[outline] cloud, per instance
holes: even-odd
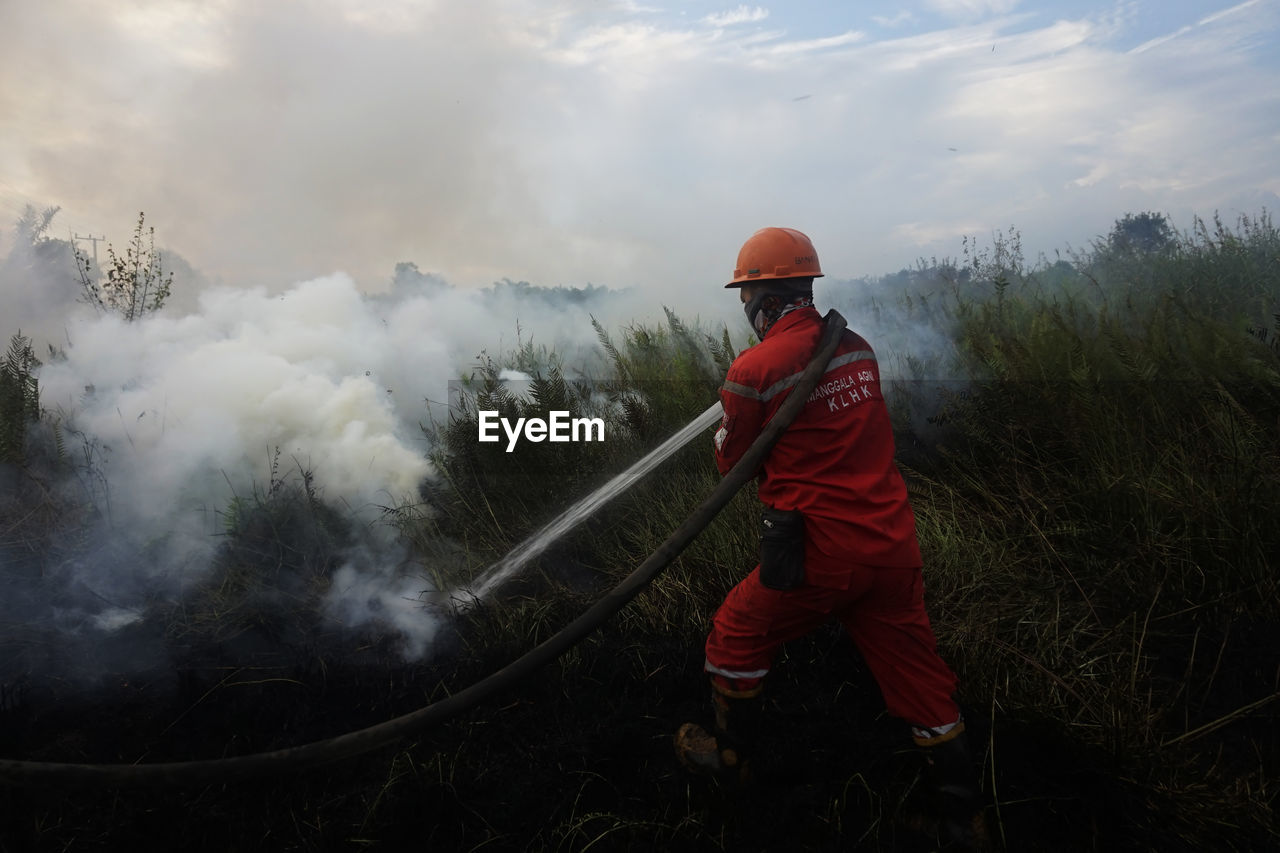
[[[1194,25],[1185,25],[1172,32],[1151,39],[1131,49],[1130,53],[1139,54],[1158,47],[1196,30],[1256,6],[1262,0],[1245,0],[1247,1],[1200,18]]]
[[[902,9],[891,16],[875,15],[871,16],[873,21],[881,27],[890,28],[895,28],[916,20],[914,15],[910,10]]]
[[[757,53],[757,59],[775,59],[779,57],[791,57],[819,52],[852,45],[865,40],[865,34],[855,31],[848,31],[838,35],[820,38],[803,40],[781,40],[774,44],[761,47]]]
[[[704,23],[717,27],[726,27],[744,23],[752,23],[762,21],[769,17],[769,10],[763,7],[749,7],[745,5],[739,5],[735,9],[707,15],[702,19]]]
[[[1266,109],[1280,81],[1267,59],[1277,31],[1275,3],[1239,4],[1129,56],[1115,46],[1148,22],[1132,3],[1071,16],[1007,2],[935,4],[930,30],[919,16],[902,37],[882,38],[834,15],[804,28],[750,5],[717,13],[720,26],[626,3],[543,0],[457,4],[401,2],[375,13],[355,2],[164,4],[149,29],[131,30],[116,5],[51,1],[7,6],[0,34],[0,148],[3,203],[63,204],[63,222],[116,240],[144,209],[159,238],[216,281],[280,291],[296,281],[347,271],[365,291],[385,290],[394,263],[410,259],[466,288],[507,277],[547,284],[631,286],[692,313],[716,310],[714,289],[745,236],[767,221],[793,224],[827,237],[823,259],[853,275],[884,271],[954,246],[908,244],[901,223],[979,221],[1005,226],[1015,214],[1036,222],[1048,245],[1087,238],[1135,203],[1146,209],[1210,209],[1223,198],[1271,179],[1262,150],[1279,131],[1276,109]],[[1170,117],[1212,114],[1213,126]],[[729,21],[768,20],[768,30]],[[1248,154],[1223,159],[1214,148]]]
[[[1000,15],[1007,14],[1015,9],[1019,4],[1020,0],[927,0],[927,6],[946,16],[961,19],[969,19],[994,15]]]

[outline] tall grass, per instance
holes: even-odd
[[[1266,761],[1226,769],[1220,757],[1225,740],[1205,736],[1233,728],[1238,739],[1227,748],[1275,758],[1275,742],[1263,723],[1277,712],[1278,585],[1274,562],[1280,543],[1274,516],[1280,501],[1280,316],[1280,236],[1265,215],[1230,228],[1202,223],[1161,250],[1140,255],[1100,242],[1071,269],[990,276],[984,298],[953,294],[960,368],[977,382],[949,399],[939,417],[951,431],[925,471],[918,471],[916,502],[944,651],[961,667],[968,696],[1017,720],[1037,719],[1083,746],[1100,750],[1121,778],[1154,795],[1146,800],[1166,831],[1208,838],[1225,825],[1263,825],[1272,813],[1274,790],[1267,784]]]

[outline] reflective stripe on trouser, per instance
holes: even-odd
[[[956,688],[956,677],[937,653],[935,639],[923,604],[923,586],[920,569],[852,567],[850,590],[808,586],[786,591],[769,590],[759,582],[758,567],[729,592],[716,614],[706,644],[706,669],[720,685],[735,691],[749,691],[761,683],[782,643],[801,637],[832,618],[838,619],[849,633],[881,688],[888,712],[917,727],[938,729],[955,724],[961,714],[952,697]]]

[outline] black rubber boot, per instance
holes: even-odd
[[[942,738],[936,743],[918,741],[927,763],[926,775],[935,801],[938,840],[944,850],[969,851],[989,851],[994,849],[986,827],[982,796],[979,787],[966,733],[962,732],[952,737]]]
[[[762,702],[759,689],[749,693],[727,694],[713,684],[712,697],[715,720],[713,732],[709,733],[698,723],[684,723],[678,731],[674,743],[677,756],[684,766],[695,773],[715,777],[726,782],[745,785],[751,778],[751,756],[757,744]]]

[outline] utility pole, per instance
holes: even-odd
[[[94,276],[98,277],[100,268],[98,262],[97,243],[101,241],[105,241],[105,236],[95,237],[91,234],[87,236],[83,236],[76,234],[72,234],[72,240],[87,240],[92,242],[93,250]]]

